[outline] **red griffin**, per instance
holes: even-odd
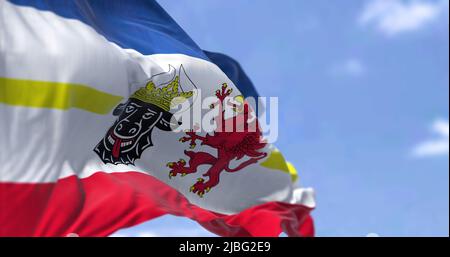
[[[201,145],[205,145],[217,150],[217,157],[205,152],[184,151],[186,155],[190,158],[188,165],[185,160],[181,159],[177,162],[170,162],[166,165],[172,170],[169,173],[169,179],[179,174],[182,176],[197,172],[197,168],[201,165],[210,165],[210,168],[202,175],[209,178],[206,182],[204,178],[198,178],[197,182],[190,188],[190,191],[197,194],[201,197],[208,192],[219,183],[220,173],[224,170],[231,173],[236,172],[252,164],[256,163],[268,155],[264,152],[259,152],[266,144],[262,139],[260,128],[256,118],[249,122],[249,106],[243,103],[243,110],[234,117],[227,119],[224,118],[224,104],[225,98],[231,94],[232,89],[227,89],[227,84],[223,83],[221,90],[217,90],[215,96],[219,99],[216,103],[211,105],[211,109],[218,105],[219,111],[219,115],[215,118],[217,122],[217,128],[222,128],[220,131],[216,129],[212,135],[201,136],[194,131],[186,132],[187,136],[180,138],[181,143],[189,141],[191,149],[195,148],[197,140],[201,141]],[[234,168],[230,168],[230,162],[235,159],[240,160],[245,156],[249,157],[249,159],[241,163]],[[225,125],[231,123],[234,129],[230,132],[225,131]],[[235,109],[236,105],[229,104]],[[236,128],[241,128],[238,133]]]

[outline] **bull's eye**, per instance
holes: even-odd
[[[130,112],[134,111],[135,107],[130,105],[126,107],[125,112],[128,113],[132,113]]]
[[[147,113],[149,112],[145,113],[143,116],[143,119],[151,119],[149,118],[153,117],[153,113]]]

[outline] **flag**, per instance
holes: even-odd
[[[185,217],[194,220],[209,231],[222,236],[277,236],[282,232],[292,236],[313,236],[314,230],[310,212],[315,206],[312,189],[298,187],[295,168],[286,161],[278,149],[263,139],[258,119],[249,120],[254,110],[242,98],[259,95],[237,62],[225,55],[201,50],[162,8],[153,0],[110,1],[60,0],[9,0],[0,2],[0,236],[107,236],[119,229],[132,226],[167,214]],[[184,117],[207,99],[212,100],[208,108],[200,108],[201,115],[214,111],[215,131],[202,131],[194,121],[189,130],[176,131],[188,122]],[[239,132],[217,131],[229,120],[236,121],[242,116],[244,130]],[[228,98],[233,104],[233,114],[226,116],[224,110]],[[181,111],[173,111],[176,106],[188,106]]]

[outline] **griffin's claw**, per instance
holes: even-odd
[[[208,192],[212,189],[209,187],[208,187],[204,190],[207,192]]]
[[[182,173],[181,176],[183,177],[187,175],[186,173]]]
[[[191,186],[189,191],[192,192],[194,191],[195,187],[193,186]]]
[[[180,159],[179,162],[184,165],[185,163],[186,165],[186,161],[184,159]]]

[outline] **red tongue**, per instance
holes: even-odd
[[[120,153],[120,149],[122,140],[118,138],[116,138],[115,142],[113,147],[112,154],[114,158],[118,158]]]

